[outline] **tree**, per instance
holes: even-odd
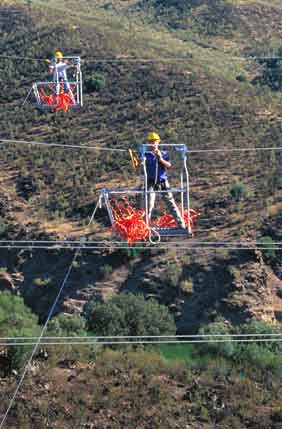
[[[230,341],[233,338],[229,335],[233,332],[229,325],[225,323],[224,319],[219,317],[215,322],[209,324],[204,326],[199,330],[199,334],[205,336],[204,339],[207,340],[207,343],[203,343],[199,346],[204,353],[212,353],[217,355],[221,355],[225,357],[232,357],[236,350],[236,345]],[[224,335],[225,342],[220,342],[219,340],[223,341],[221,336],[219,339],[218,335]]]
[[[99,335],[127,335],[131,336],[150,335],[174,335],[176,332],[176,326],[173,318],[166,306],[160,304],[155,300],[150,299],[147,302],[142,295],[126,294],[121,294],[104,303],[91,302],[86,306],[85,315],[89,328]]]
[[[53,336],[81,336],[86,335],[85,320],[80,316],[76,315],[72,315],[60,314],[51,320],[48,327],[48,335]]]
[[[262,236],[257,242],[259,248],[261,248],[264,255],[269,261],[271,261],[275,260],[276,257],[277,245],[273,239],[269,236]]]
[[[272,55],[273,58],[269,58],[265,55],[263,55],[267,58],[262,58],[258,61],[265,66],[261,77],[254,82],[258,81],[260,84],[269,86],[272,90],[276,90],[280,91],[282,87],[282,79],[281,75],[282,69],[282,62],[281,60],[282,48],[278,48]]]
[[[106,84],[106,80],[104,76],[101,74],[97,73],[92,75],[91,75],[89,79],[85,82],[87,90],[90,91],[96,91],[98,92],[105,88]]]
[[[230,193],[231,197],[235,200],[238,201],[242,199],[247,196],[247,191],[245,186],[242,182],[238,182],[231,186]]]
[[[0,334],[4,337],[23,337],[38,336],[40,331],[37,316],[34,315],[28,307],[26,307],[22,298],[11,294],[12,293],[6,291],[4,292],[0,292]],[[8,366],[5,370],[17,369],[21,367],[25,360],[28,353],[30,353],[30,347],[24,346],[8,346],[7,350],[7,362]]]

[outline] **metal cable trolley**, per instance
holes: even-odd
[[[156,170],[156,179],[154,183],[151,183],[148,168],[148,156],[155,156],[151,151],[153,146],[149,144],[142,144],[139,149],[139,165],[143,174],[142,179],[142,185],[138,188],[105,188],[101,191],[100,198],[100,206],[104,205],[107,211],[113,229],[117,231],[122,238],[128,239],[128,235],[134,236],[132,242],[147,240],[152,244],[158,243],[163,239],[175,237],[188,238],[193,236],[193,221],[198,215],[190,206],[190,190],[189,173],[187,165],[188,150],[186,144],[161,144],[158,146],[170,149],[170,151],[177,159],[178,164],[175,170],[174,182],[178,182],[171,188],[167,179],[157,184],[157,177],[160,172],[161,166],[159,161],[154,159]],[[164,200],[166,207],[158,207],[158,211],[154,208],[156,197]],[[158,216],[152,216],[152,211],[158,212]],[[168,157],[167,152],[163,152]]]
[[[65,72],[64,76],[59,70],[59,66],[56,66],[55,60],[53,59],[50,67],[54,69],[53,74],[53,81],[42,81],[33,83],[32,86],[25,99],[23,105],[25,104],[32,93],[33,93],[38,108],[43,111],[53,111],[60,110],[77,109],[83,107],[83,91],[82,84],[83,84],[81,68],[81,60],[79,56],[68,56],[63,57],[65,70],[71,68],[74,70],[72,78],[69,81]]]

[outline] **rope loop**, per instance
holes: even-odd
[[[149,242],[154,245],[160,243],[161,239],[161,237],[158,231],[154,228],[150,228],[149,231]],[[154,239],[153,237],[155,234],[156,238]]]

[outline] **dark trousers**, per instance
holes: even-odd
[[[155,184],[155,183],[148,181],[148,192],[149,190],[148,199],[148,211],[149,221],[151,218],[153,209],[154,209],[156,199],[156,195],[157,195],[155,191],[166,191],[158,194],[162,196],[170,213],[175,219],[177,223],[180,228],[185,228],[185,224],[184,220],[176,203],[174,199],[173,194],[170,190],[170,186],[168,180],[166,180]]]

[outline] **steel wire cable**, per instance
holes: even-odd
[[[257,338],[266,337],[282,337],[282,333],[275,333],[272,332],[268,333],[236,333],[238,334],[226,333],[221,334],[219,333],[194,334],[172,335],[117,335],[95,336],[91,335],[75,336],[43,336],[42,340],[46,341],[53,340],[86,340],[88,341],[93,340],[99,341],[126,339],[126,340],[143,339],[179,339],[177,340],[185,339],[189,339],[206,338],[210,339],[212,337],[219,338],[246,338],[259,337]],[[0,342],[7,341],[26,341],[38,339],[38,337],[32,336],[29,337],[25,336],[16,336],[12,337],[0,337]]]
[[[100,146],[86,146],[66,144],[52,143],[43,142],[31,141],[18,140],[8,139],[4,139],[0,138],[0,141],[4,144],[22,144],[43,146],[50,147],[59,147],[67,149],[78,149],[93,150],[102,151],[121,152],[125,152],[129,151],[127,149],[119,148],[108,148]]]
[[[6,139],[0,138],[0,142],[4,144],[34,145],[49,147],[60,147],[66,149],[96,150],[99,151],[122,152],[128,152],[128,150],[120,147],[115,148],[115,147],[90,146],[86,145],[76,145],[44,142],[32,141],[21,140],[11,139]],[[201,149],[194,149],[188,150],[188,154],[191,153],[211,153],[234,152],[252,152],[275,151],[282,151],[282,145],[277,147],[261,147],[239,148],[227,148]],[[165,145],[165,144],[161,146],[181,146],[176,144],[174,145]]]
[[[110,246],[106,247],[100,246],[91,246],[87,247],[81,246],[70,246],[66,247],[52,246],[25,246],[21,245],[17,246],[0,246],[1,249],[9,249],[7,250],[15,249],[24,250],[24,249],[32,251],[37,250],[57,250],[61,249],[68,250],[94,250],[98,251],[109,250],[128,250],[132,249],[139,250],[168,250],[172,249],[179,250],[191,250],[195,251],[202,250],[218,250],[223,249],[232,251],[241,250],[249,251],[252,250],[282,250],[282,247],[267,247],[245,246],[225,246],[221,245],[201,246],[167,245],[163,246],[156,244],[157,245],[152,245],[136,246],[132,247],[128,246]]]
[[[98,346],[119,345],[142,344],[173,344],[177,345],[186,344],[227,343],[256,343],[260,342],[265,343],[278,343],[282,342],[282,338],[274,338],[244,338],[240,339],[238,338],[234,339],[230,338],[222,339],[213,338],[207,339],[175,340],[149,340],[137,339],[131,340],[93,341],[87,341],[83,342],[79,341],[66,341],[62,342],[58,341],[49,341],[51,342],[40,341],[40,345],[49,346],[55,346],[59,345],[70,346],[76,346],[80,345],[87,346]],[[0,347],[23,346],[29,346],[33,345],[37,346],[37,341],[32,342],[7,342],[0,343]],[[209,337],[213,337],[212,333]]]
[[[194,58],[192,53],[187,53],[187,56],[181,57],[167,57],[153,58],[123,57],[119,58],[115,57],[111,58],[93,57],[82,58],[82,63],[93,62],[117,63],[144,62],[156,63],[165,62],[174,62],[172,61],[181,62],[187,62]],[[258,60],[264,61],[265,60],[278,60],[282,59],[282,57],[274,55],[275,56],[242,56],[230,55],[229,58],[231,60],[245,60],[249,61]],[[24,56],[13,55],[9,55],[1,54],[0,58],[6,59],[17,60],[22,60],[40,62],[45,62],[47,58],[39,58]],[[228,51],[223,51],[219,49],[214,46],[209,46],[210,50],[211,49],[220,51],[220,54],[224,54],[228,55]]]
[[[0,240],[0,244],[19,243],[23,244],[30,245],[34,243],[47,244],[75,244],[83,246],[87,244],[92,245],[98,245],[100,244],[109,245],[109,246],[114,244],[119,245],[119,244],[124,245],[128,244],[129,248],[134,248],[135,246],[131,246],[125,241],[114,241],[110,240],[108,241],[104,240],[100,241],[70,240]],[[209,244],[245,245],[249,243],[254,243],[256,240],[250,240],[246,239],[241,241],[235,240],[236,241],[222,240],[211,241],[205,240],[198,240],[191,238],[192,244],[200,244],[200,245],[204,244],[211,245]],[[271,245],[282,245],[282,241],[271,241]],[[171,241],[168,243],[175,244],[179,244],[179,241]],[[137,244],[141,244],[145,242],[142,241],[138,241]],[[256,242],[257,245],[260,246],[260,243]]]

